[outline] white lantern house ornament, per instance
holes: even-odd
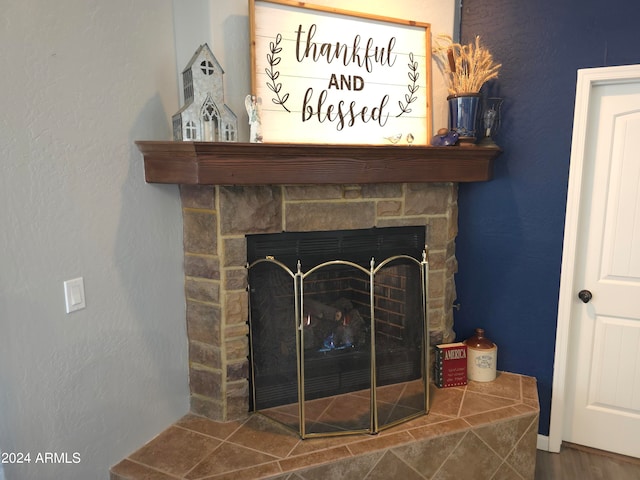
[[[224,102],[224,86],[223,81],[224,71],[206,43],[198,48],[183,71],[183,84],[184,106],[172,117],[173,129],[173,136],[175,141],[194,141],[233,142],[237,141],[238,123],[236,115]]]

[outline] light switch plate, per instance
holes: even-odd
[[[86,307],[83,277],[81,277],[70,280],[64,282],[64,286],[66,307],[66,312],[69,313],[82,309]]]

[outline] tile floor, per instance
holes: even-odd
[[[408,480],[456,478],[499,479],[534,479],[539,408],[535,378],[502,372],[494,382],[484,383],[471,382],[465,387],[443,389],[431,388],[431,413],[385,430],[377,435],[363,434],[302,440],[296,433],[261,415],[252,415],[242,421],[222,423],[188,414],[111,469],[111,480],[210,480],[243,479],[312,480],[329,478],[368,479],[402,478]],[[326,425],[332,421],[318,417],[310,419]],[[286,420],[287,410],[283,407],[280,420]]]

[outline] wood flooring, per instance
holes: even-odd
[[[632,458],[571,444],[563,443],[560,453],[551,453],[538,450],[537,455],[535,480],[640,480],[640,459]]]

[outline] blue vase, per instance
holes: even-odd
[[[463,94],[451,95],[447,98],[449,106],[449,129],[458,133],[460,143],[474,143],[476,140],[476,130],[478,110],[480,95],[479,93]]]

